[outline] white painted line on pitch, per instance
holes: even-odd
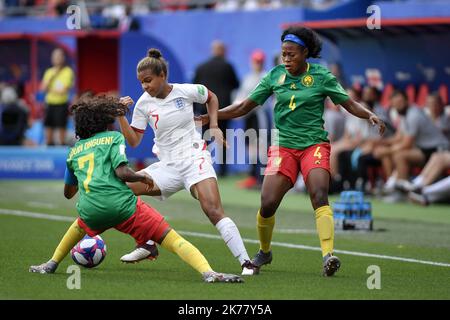
[[[288,234],[317,234],[317,230],[315,229],[279,229],[275,228],[273,233]],[[363,230],[335,230],[335,234],[347,234],[345,235],[352,234],[365,234],[371,231]]]
[[[274,232],[276,233],[289,234],[313,234],[317,233],[317,231],[313,229],[280,229],[274,228]]]
[[[407,262],[447,267],[450,267],[450,263],[445,263],[429,261],[407,258],[392,256],[373,254],[361,252],[357,252],[344,250],[334,250],[335,253],[357,256],[374,258]],[[321,251],[321,248],[311,246],[295,244],[280,242],[272,242],[271,245],[274,246],[290,248],[307,250],[316,251]],[[179,231],[180,234],[199,237],[214,239],[218,239],[222,240],[221,236],[215,235],[195,232],[183,231]],[[243,238],[243,242],[250,243],[259,244],[259,240]]]
[[[415,259],[367,253],[342,250],[334,250],[335,253],[364,257],[398,261],[446,267],[450,267],[450,263],[435,262]],[[4,209],[0,208],[0,214],[5,215],[9,215],[42,219],[58,221],[66,221],[70,222],[74,221],[74,217],[63,216],[31,212],[18,210]],[[274,246],[307,250],[316,251],[320,251],[322,250],[318,247],[280,242],[272,242],[271,245]],[[197,237],[212,239],[222,240],[221,236],[217,235],[204,233],[185,231],[176,231],[182,234]],[[258,240],[244,238],[243,241],[247,243],[259,244]]]
[[[26,202],[27,206],[32,207],[43,208],[52,209],[56,208],[56,205],[50,203],[42,202],[32,201],[28,201]]]
[[[0,214],[7,215],[36,218],[41,219],[60,221],[68,221],[72,222],[76,219],[73,217],[63,216],[47,214],[33,212],[17,210],[5,209],[0,208]]]

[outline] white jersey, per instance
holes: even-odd
[[[191,156],[192,154],[202,150],[206,145],[200,134],[195,127],[193,108],[193,103],[205,104],[208,98],[208,91],[205,86],[194,84],[171,84],[173,88],[166,98],[162,99],[150,96],[147,92],[143,93],[137,102],[133,112],[131,127],[138,132],[144,132],[148,123],[154,132],[154,142],[153,153],[157,155],[160,160],[166,162],[181,160]]]

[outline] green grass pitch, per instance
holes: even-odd
[[[205,284],[198,274],[176,256],[162,248],[157,262],[146,261],[133,265],[124,265],[119,260],[120,256],[134,248],[133,238],[111,229],[102,235],[107,245],[107,257],[97,269],[81,269],[81,289],[68,290],[66,283],[69,276],[66,271],[73,262],[69,256],[63,261],[54,275],[30,274],[27,269],[30,265],[44,262],[49,258],[70,222],[14,215],[10,213],[37,213],[76,218],[75,200],[65,200],[62,193],[63,181],[14,181],[2,180],[0,184],[0,299],[271,299],[449,299],[450,259],[450,206],[418,207],[407,203],[390,205],[373,200],[374,232],[337,232],[335,236],[335,249],[377,255],[369,257],[345,253],[338,254],[343,264],[334,278],[321,277],[321,251],[286,247],[290,244],[319,247],[314,218],[308,197],[302,194],[288,193],[278,211],[273,241],[284,244],[274,246],[274,262],[264,268],[259,276],[245,278],[245,284]],[[186,192],[181,192],[163,203],[145,196],[145,201],[157,208],[177,231],[184,232],[184,236],[201,250],[215,270],[230,273],[240,273],[240,267],[221,239],[201,237],[197,234],[218,236],[217,230],[211,225],[195,200]],[[256,240],[255,217],[259,202],[259,192],[238,190],[235,177],[220,180],[221,197],[227,214],[237,223],[243,238]],[[368,290],[367,285],[367,267],[377,265],[381,272],[381,289]],[[245,246],[251,256],[257,251],[258,245],[250,240]],[[385,256],[414,259],[418,261],[394,261]],[[443,262],[443,266],[418,263],[420,261]]]

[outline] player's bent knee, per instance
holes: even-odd
[[[275,198],[271,196],[266,196],[262,195],[261,200],[261,208],[260,213],[262,217],[267,218],[268,218],[274,215],[276,211],[277,207],[277,202]]]
[[[279,199],[277,199],[275,195],[271,192],[263,192],[261,195],[261,203],[262,207],[268,208],[266,209],[272,208],[277,205],[278,202],[279,204]]]
[[[328,205],[328,192],[327,188],[318,188],[310,192],[310,194],[311,200],[314,208],[318,208],[322,206]]]

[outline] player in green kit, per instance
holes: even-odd
[[[71,199],[79,190],[79,198],[76,206],[79,217],[70,227],[57,247],[51,260],[43,264],[30,267],[30,272],[45,273],[54,273],[58,265],[74,246],[87,234],[92,237],[112,228],[132,236],[138,245],[143,245],[151,239],[166,249],[174,253],[196,270],[201,273],[205,282],[243,282],[239,276],[214,272],[208,262],[199,250],[173,230],[160,214],[136,196],[125,182],[143,182],[150,190],[154,184],[152,179],[146,174],[135,173],[129,166],[125,151],[125,139],[121,133],[114,131],[107,131],[108,125],[114,123],[116,117],[125,115],[128,109],[116,99],[104,97],[85,97],[71,107],[75,117],[75,128],[76,134],[80,139],[70,151],[67,162],[64,192],[65,197]]]
[[[333,253],[334,241],[334,229],[333,214],[328,201],[328,194],[330,177],[329,166],[330,145],[323,124],[324,100],[329,96],[335,104],[339,104],[352,114],[360,118],[366,119],[373,125],[378,125],[380,134],[383,134],[385,127],[383,122],[372,112],[350,98],[328,69],[320,65],[307,62],[306,58],[318,58],[322,47],[320,39],[311,29],[296,26],[285,29],[281,36],[282,48],[282,64],[275,67],[264,77],[246,100],[219,110],[219,120],[241,117],[266,101],[274,93],[277,100],[274,111],[275,125],[278,130],[278,141],[269,148],[268,161],[262,188],[260,209],[257,214],[257,228],[261,248],[252,261],[259,267],[272,262],[271,240],[275,221],[275,213],[287,191],[293,187],[300,171],[304,178],[315,214],[317,231],[319,236],[323,259],[323,275],[331,276],[339,269],[341,262]],[[204,124],[208,121],[207,115],[202,115],[201,119]]]

